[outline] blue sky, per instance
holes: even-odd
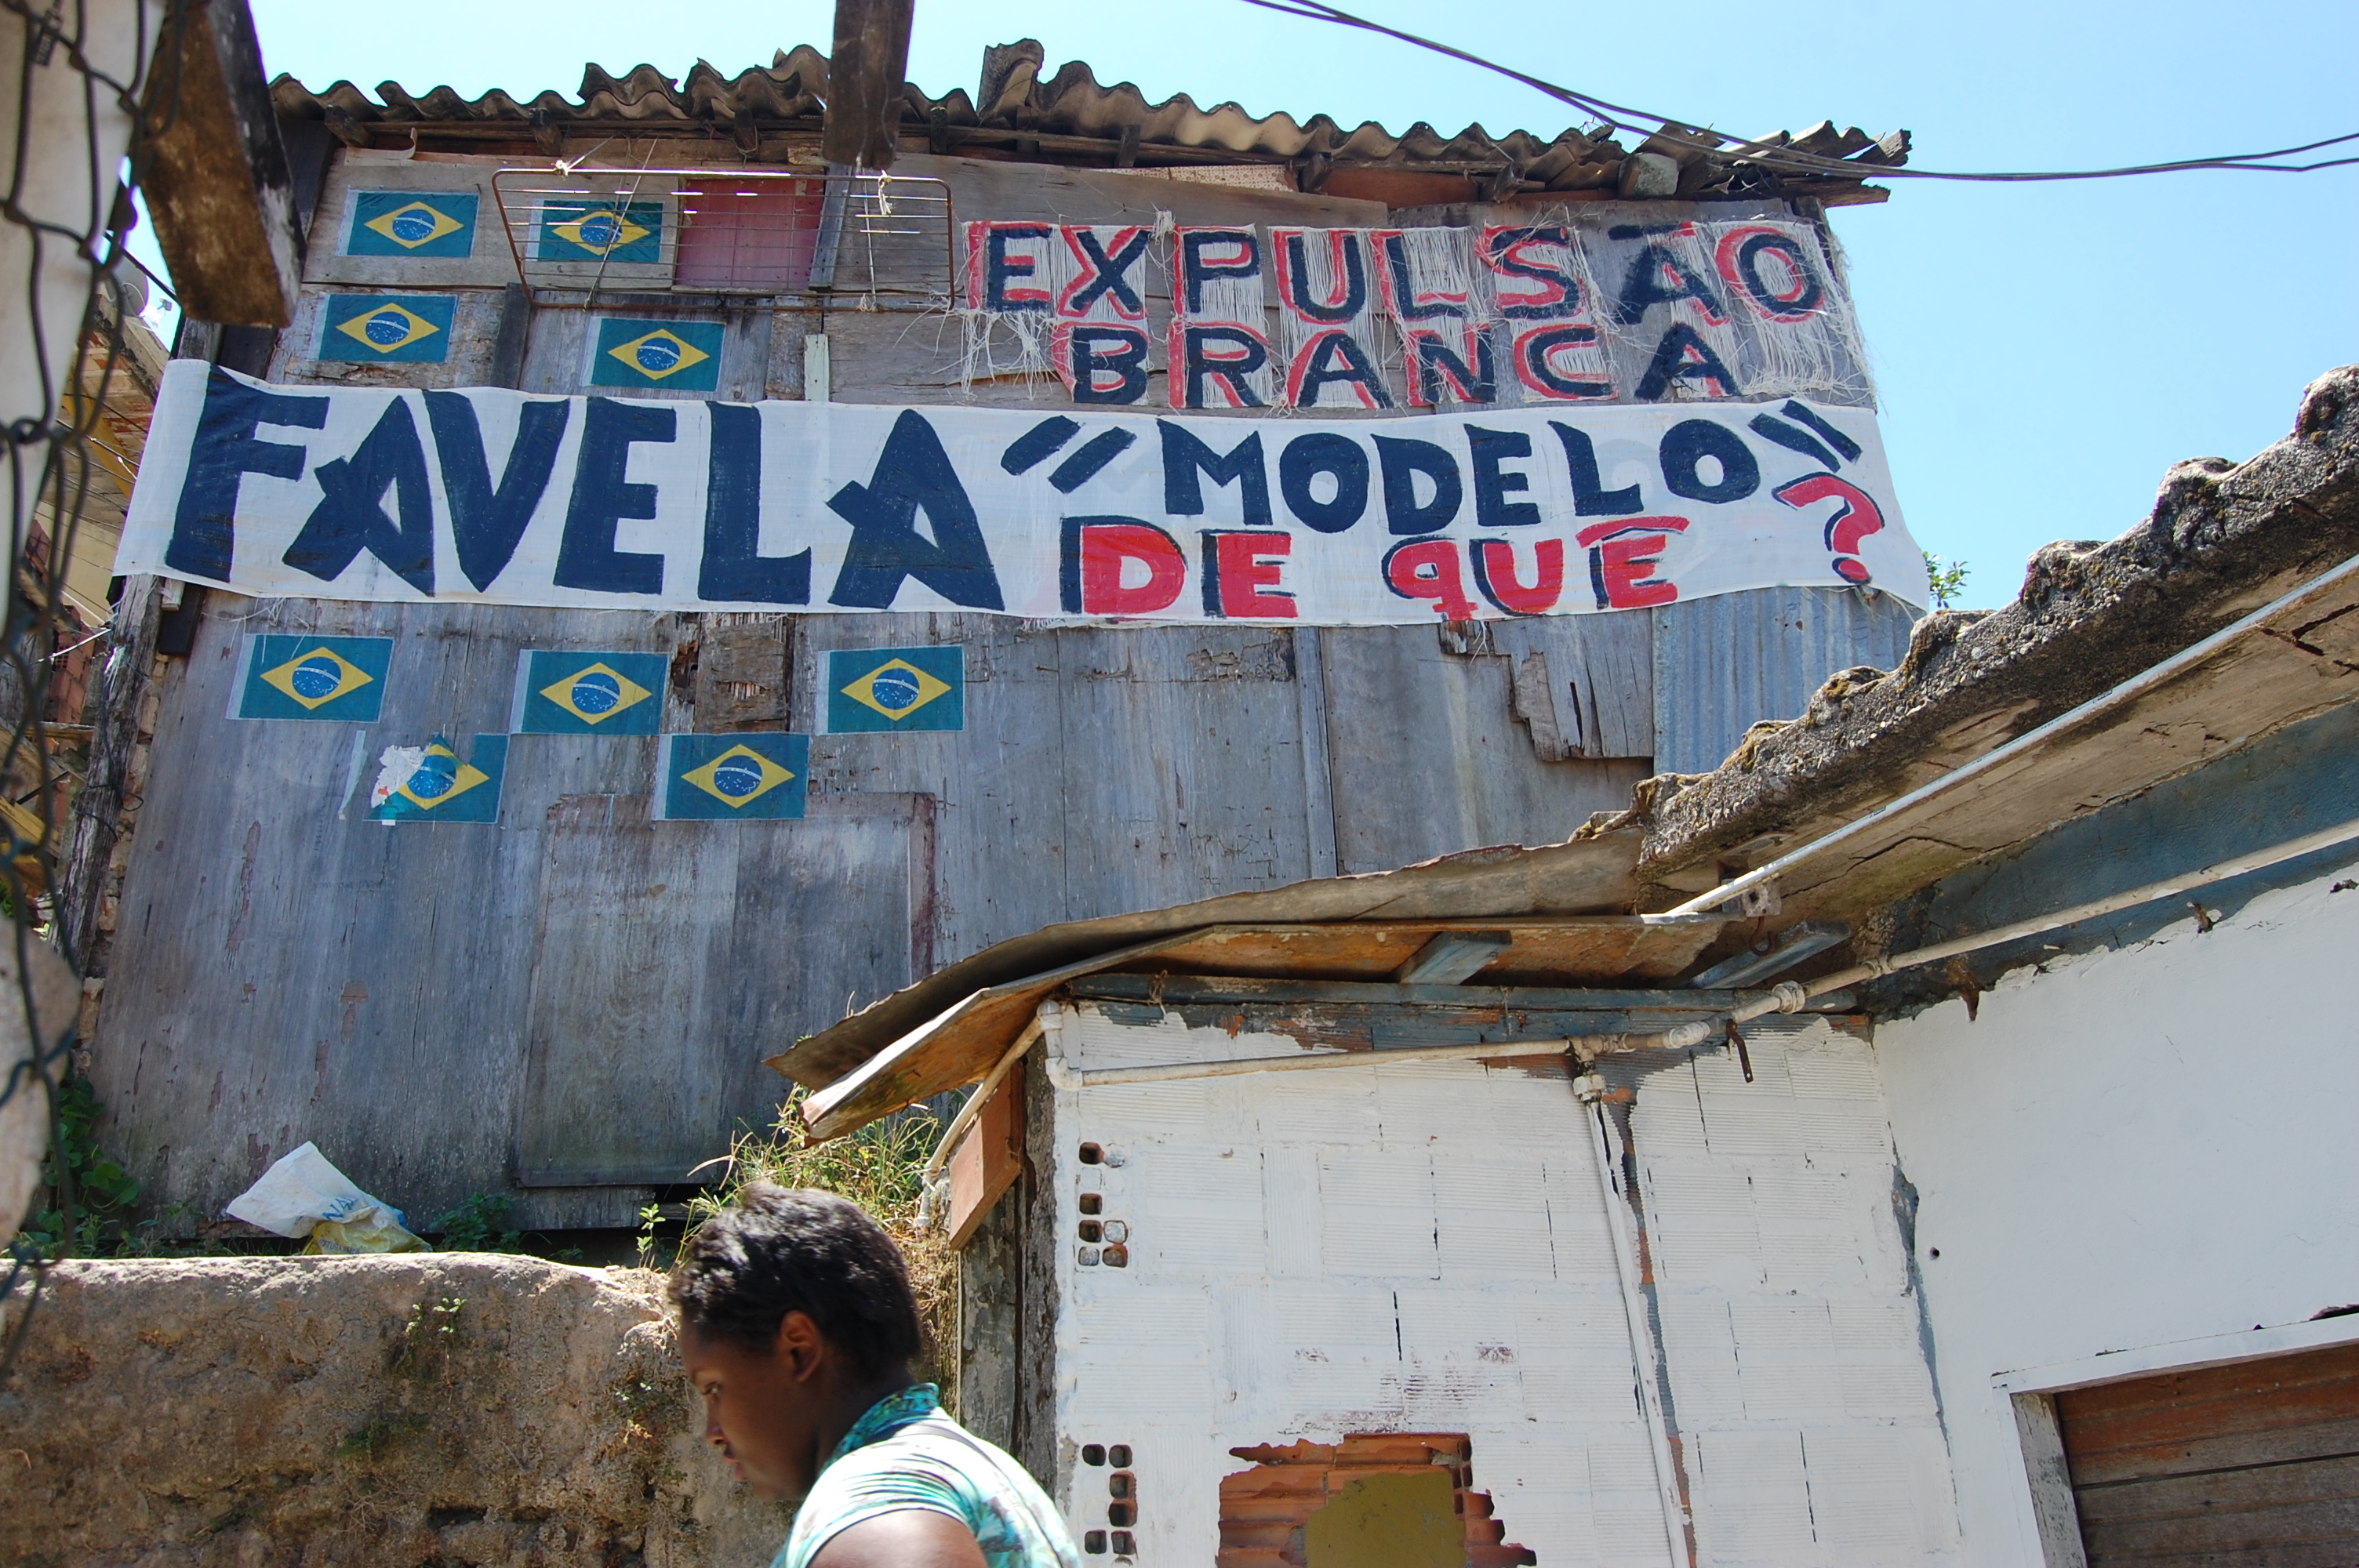
[[[1879,377],[1886,442],[1908,524],[1928,549],[1970,562],[1969,606],[2011,599],[2028,553],[2052,538],[2108,538],[2144,516],[2164,468],[2190,455],[2245,459],[2288,431],[2304,384],[2359,355],[2359,168],[2303,175],[2191,174],[2036,187],[1898,181],[1891,202],[1834,214]],[[2277,147],[2358,130],[2359,5],[2251,0],[2232,8],[2165,0],[2132,7],[1998,0],[1969,6],[1836,0],[1785,8],[1706,0],[1682,7],[1450,6],[1361,0],[1358,9],[1614,101],[1747,135],[1817,123],[1913,131],[1920,168],[1971,170],[2085,168]],[[984,46],[1029,35],[1044,41],[1049,64],[1086,59],[1103,80],[1307,117],[1557,132],[1571,116],[1535,91],[1404,46],[1217,0],[1154,7],[1042,0],[1023,6],[918,0],[909,76],[931,92],[974,86]],[[267,68],[321,88],[334,81],[571,93],[589,59],[617,73],[646,60],[677,80],[701,56],[730,75],[799,41],[828,47],[832,5],[809,3],[647,5],[580,0],[561,9],[409,0],[398,15],[312,0],[252,0]]]

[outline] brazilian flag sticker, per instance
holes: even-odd
[[[787,733],[677,734],[665,735],[658,746],[655,817],[667,820],[792,819],[805,816],[809,763],[809,736]]]
[[[538,234],[537,259],[542,262],[609,262],[631,264],[658,264],[661,259],[664,211],[662,202],[610,201],[593,198],[549,200],[541,209]]]
[[[662,654],[606,652],[573,653],[528,650],[522,654],[511,713],[511,730],[521,733],[652,735],[658,731],[668,661]]]
[[[963,730],[963,646],[830,651],[825,687],[829,733]]]
[[[381,753],[378,774],[372,787],[368,815],[370,819],[386,823],[423,821],[496,824],[509,737],[506,735],[476,735],[464,761],[446,737],[437,732],[425,746],[388,746]]]
[[[380,715],[393,641],[388,638],[265,633],[248,636],[243,644],[234,718],[251,719],[292,719],[364,724],[375,723]]]
[[[317,353],[318,359],[370,362],[442,362],[447,359],[456,301],[453,297],[419,295],[341,295],[329,297]]]
[[[611,387],[662,387],[679,390],[712,391],[717,388],[723,328],[719,321],[661,320],[609,319],[601,320],[589,378],[592,385]]]
[[[346,254],[359,256],[416,256],[432,258],[467,258],[473,252],[479,197],[475,192],[417,191],[359,191],[355,195],[353,223],[347,237]]]

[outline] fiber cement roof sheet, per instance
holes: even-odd
[[[2306,394],[2293,435],[2242,464],[2203,459],[2173,468],[2147,520],[2110,542],[2049,546],[2032,559],[2018,600],[1995,612],[1939,613],[1920,622],[1897,670],[1851,669],[1832,677],[1797,719],[1756,731],[1712,773],[1647,780],[1633,812],[1603,821],[1602,831],[1645,827],[1642,908],[1664,909],[1715,885],[1730,868],[1762,866],[1962,768],[2183,654],[2296,589],[2285,609],[2102,717],[2051,733],[1956,790],[1932,796],[1780,875],[1784,921],[1854,917],[2359,695],[2359,578],[2334,575],[2359,549],[2359,366],[2322,376]]]
[[[1107,956],[1142,946],[1173,946],[1174,939],[1215,927],[1284,927],[1296,934],[1274,940],[1262,957],[1249,959],[1244,944],[1175,948],[1227,965],[1250,961],[1284,966],[1288,943],[1325,955],[1336,978],[1392,970],[1401,962],[1392,938],[1366,935],[1310,935],[1301,929],[1340,923],[1421,924],[1429,934],[1441,923],[1470,922],[1487,927],[1513,926],[1519,917],[1621,914],[1632,898],[1638,834],[1626,831],[1545,847],[1498,847],[1466,851],[1390,871],[1317,880],[1272,890],[1237,893],[1165,909],[1059,925],[1000,943],[944,968],[769,1059],[771,1066],[814,1088],[833,1083],[967,998],[1047,974],[1104,968]],[[1635,964],[1658,974],[1668,949],[1647,949],[1645,938],[1625,933],[1584,938],[1575,946],[1535,945],[1511,964],[1515,973],[1603,977]],[[953,1077],[911,1098],[970,1080]],[[1245,973],[1289,972],[1267,968]]]
[[[963,997],[811,1098],[804,1109],[814,1135],[835,1136],[908,1104],[980,1078],[1019,1037],[1041,1000],[1083,976],[1115,972],[1332,980],[1386,981],[1435,935],[1456,929],[1497,932],[1511,945],[1464,983],[1471,1003],[1497,995],[1495,987],[1529,985],[1574,987],[1609,982],[1659,983],[1684,970],[1722,928],[1716,917],[1665,925],[1625,914],[1540,918],[1356,922],[1324,925],[1220,925],[1158,938],[977,990]]]
[[[1876,136],[1825,123],[1799,134],[1777,133],[1762,144],[1854,162],[1857,178],[1775,176],[1756,164],[1697,150],[1732,145],[1729,138],[1689,129],[1685,146],[1653,138],[1634,148],[1571,128],[1549,137],[1517,130],[1495,135],[1477,124],[1449,136],[1420,122],[1397,134],[1370,121],[1347,129],[1327,115],[1252,114],[1233,102],[1204,107],[1184,93],[1151,104],[1132,83],[1100,84],[1089,64],[1070,60],[1045,80],[1029,54],[1002,65],[991,103],[980,104],[962,88],[935,99],[905,83],[904,135],[1005,131],[1034,139],[1064,136],[1120,146],[1133,137],[1140,164],[1323,160],[1332,165],[1507,175],[1502,189],[1568,191],[1613,188],[1631,150],[1669,154],[1682,166],[1678,196],[1793,194],[1840,199],[1883,168],[1907,162],[1907,133]],[[446,86],[414,95],[396,82],[381,83],[375,100],[346,80],[316,92],[283,74],[271,87],[278,111],[288,117],[328,121],[340,135],[368,136],[370,126],[514,126],[519,138],[571,125],[732,133],[743,126],[807,121],[816,130],[827,93],[828,59],[808,45],[777,52],[772,64],[727,77],[701,60],[678,83],[646,63],[618,77],[590,64],[574,99],[550,89],[521,100],[496,89],[468,100]]]

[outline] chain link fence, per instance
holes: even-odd
[[[118,650],[108,618],[106,565],[130,486],[161,355],[137,319],[149,287],[124,244],[136,218],[132,197],[148,149],[178,115],[182,34],[202,12],[185,0],[0,0],[0,132],[10,156],[0,176],[0,405],[8,484],[10,580],[0,628],[0,890],[19,1020],[0,1022],[0,1044],[14,1044],[0,1094],[0,1220],[16,1227],[0,1293],[0,1378],[5,1378],[38,1306],[45,1270],[97,1239],[93,1218],[135,1195],[122,1170],[96,1157],[90,1127],[98,1111],[74,1054],[82,988],[54,944],[60,860],[79,791],[89,782],[92,698]]]

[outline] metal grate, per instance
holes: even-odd
[[[901,301],[929,309],[946,306],[953,288],[955,217],[950,188],[940,180],[864,171],[819,173],[776,169],[621,168],[559,166],[499,170],[492,182],[519,278],[539,306],[590,308],[603,296],[642,295],[789,297],[822,292],[881,308]]]

